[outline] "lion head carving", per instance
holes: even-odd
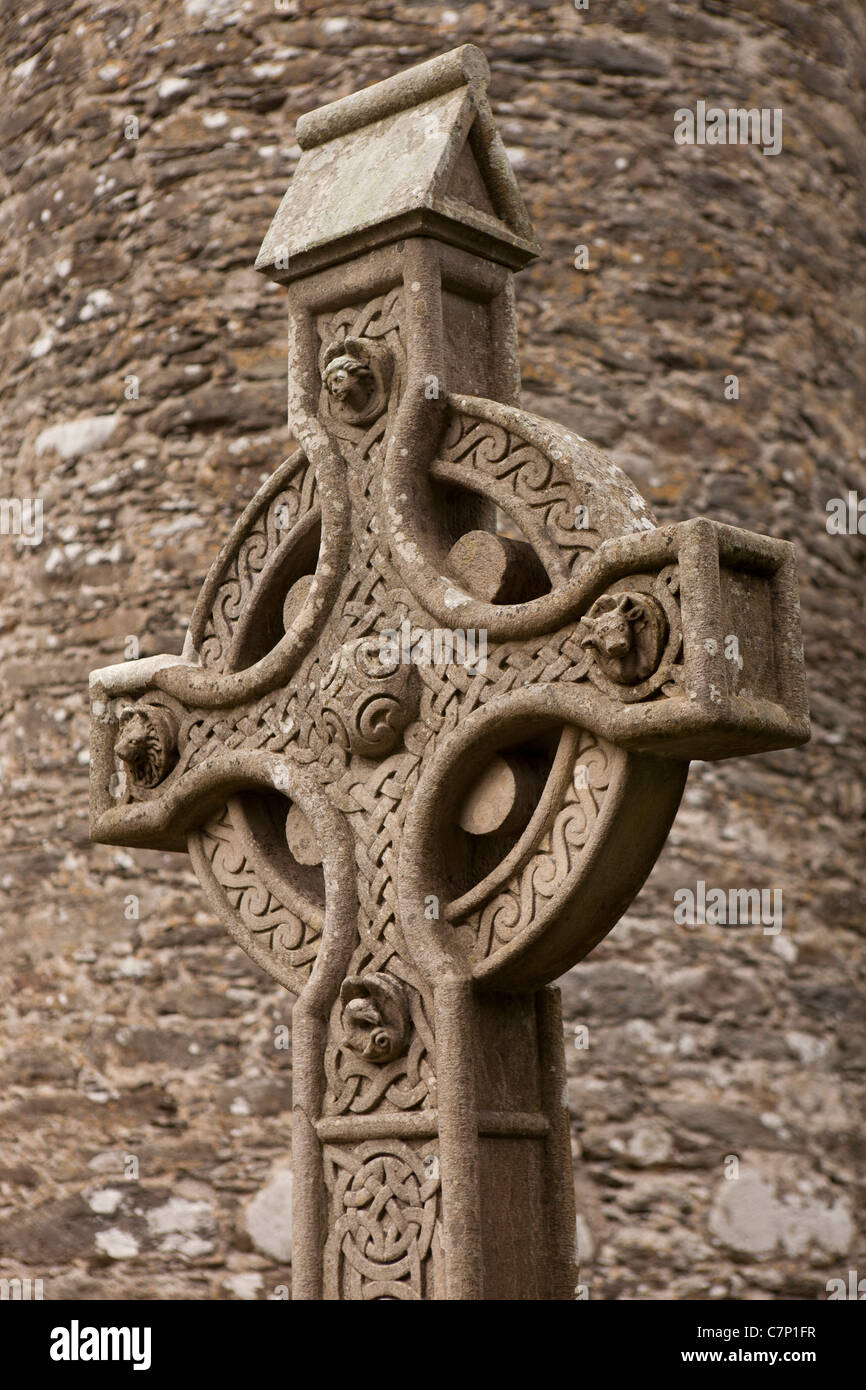
[[[120,713],[118,734],[114,750],[117,757],[126,764],[128,774],[133,786],[151,788],[163,780],[175,762],[177,753],[177,730],[175,720],[168,710],[158,705],[140,703],[127,706]]]

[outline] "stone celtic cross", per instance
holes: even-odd
[[[512,278],[538,251],[486,97],[487,63],[468,45],[299,119],[300,163],[261,249],[256,268],[288,288],[289,426],[299,445],[249,503],[205,578],[182,654],[122,663],[93,673],[92,838],[104,843],[187,851],[210,903],[244,951],[293,994],[295,1299],[566,1299],[574,1296],[574,1217],[562,1026],[554,980],[594,948],[633,900],[661,849],[681,798],[690,758],[713,759],[796,745],[809,737],[792,545],[701,518],[659,527],[631,482],[602,454],[569,430],[521,410]]]

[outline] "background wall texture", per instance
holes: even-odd
[[[492,63],[491,100],[546,256],[517,279],[525,405],[558,418],[612,452],[665,521],[706,514],[797,541],[814,732],[806,749],[694,769],[670,842],[642,895],[606,942],[563,982],[568,1027],[588,1026],[589,1048],[568,1046],[581,1279],[592,1298],[826,1298],[828,1279],[866,1273],[864,762],[864,536],[827,534],[827,501],[866,489],[864,228],[866,17],[858,1],[605,0],[474,4],[268,0],[10,0],[0,23],[6,66],[0,101],[1,496],[44,499],[42,544],[0,535],[0,859],[3,1044],[0,1065],[0,1275],[42,1277],[46,1298],[265,1298],[290,1285],[288,1212],[291,1051],[274,1046],[291,1006],[215,924],[185,858],[89,845],[87,672],[130,655],[179,651],[196,592],[216,549],[259,482],[286,456],[284,293],[252,272],[254,257],[297,161],[296,116],[465,41],[478,42]],[[674,110],[697,103],[782,108],[783,150],[674,144]],[[673,893],[697,884],[783,890],[783,929],[675,925]],[[574,268],[577,245],[588,247],[588,269]],[[725,399],[727,376],[738,377],[739,399]]]

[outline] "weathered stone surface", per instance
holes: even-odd
[[[657,529],[643,499],[616,466],[570,431],[519,410],[511,270],[536,254],[530,225],[485,96],[490,71],[479,49],[466,45],[302,118],[295,133],[305,153],[264,241],[256,267],[289,289],[289,423],[302,445],[258,491],[207,575],[182,653],[127,661],[92,673],[91,835],[97,842],[187,850],[210,902],[251,958],[296,995],[293,1293],[297,1299],[571,1299],[574,1295],[573,1208],[562,1096],[564,1056],[556,979],[610,931],[653,865],[676,811],[691,756],[720,757],[798,745],[809,737],[793,546],[703,519]],[[608,1152],[641,1169],[661,1165],[675,1152],[669,1129],[651,1121],[609,1140]],[[146,1058],[184,1065],[170,1034],[117,1034]],[[760,1143],[768,1131],[728,1112],[714,1123]],[[189,1256],[212,1254],[212,1246],[181,1222],[177,1249]],[[135,1255],[134,1241],[113,1228],[100,1239],[111,1259]],[[629,1039],[663,1054],[645,1020],[633,1019]],[[280,1193],[267,1189],[249,1209],[254,1225]],[[714,1129],[699,1105],[678,1116],[688,1126]],[[253,1108],[238,1094],[232,1114]]]
[[[3,308],[4,494],[45,498],[46,541],[33,549],[3,540],[3,960],[11,1046],[89,1056],[94,1013],[145,1026],[184,1026],[201,1050],[166,1093],[158,1065],[105,1063],[117,1099],[99,1103],[36,1081],[56,1110],[23,1128],[14,1118],[30,1080],[8,1081],[2,1183],[4,1211],[80,1189],[88,1163],[126,1144],[142,1158],[142,1187],[191,1175],[212,1192],[230,1231],[240,1192],[254,1191],[286,1146],[285,1120],[222,1116],[215,1080],[241,1084],[291,1063],[274,1045],[274,1027],[289,1020],[282,1001],[196,904],[194,879],[175,855],[87,848],[85,675],[92,666],[122,659],[127,633],[148,653],[178,649],[201,575],[263,472],[290,449],[279,417],[244,437],[231,422],[160,436],[150,426],[165,392],[203,379],[249,387],[236,345],[262,349],[273,383],[284,381],[282,307],[247,268],[298,156],[286,136],[296,115],[461,40],[479,41],[493,63],[493,106],[547,254],[520,277],[524,402],[612,450],[664,521],[708,510],[735,524],[798,540],[814,739],[803,752],[694,768],[673,837],[633,912],[600,948],[596,960],[641,967],[666,1001],[652,1070],[634,1040],[613,1058],[613,1031],[599,1022],[588,1053],[567,1049],[572,1087],[588,1076],[644,1113],[674,1088],[694,1102],[773,1109],[794,1127],[804,1182],[826,1165],[862,1212],[863,1027],[804,1008],[792,985],[820,985],[853,1000],[862,966],[863,702],[859,641],[865,561],[858,537],[827,537],[825,502],[863,484],[862,278],[854,229],[862,218],[862,155],[856,138],[861,14],[854,5],[714,7],[476,7],[442,16],[412,5],[375,18],[306,5],[290,14],[189,0],[138,16],[26,4],[6,17],[10,139],[3,142]],[[646,1211],[658,1249],[639,1269],[600,1233],[588,1277],[592,1297],[823,1297],[826,1272],[806,1274],[778,1248],[740,1274],[722,1246],[673,1268],[668,1258],[685,1221],[707,1238],[712,1187],[699,1173],[668,1167],[666,1197]],[[753,150],[673,150],[672,109],[718,93],[723,100],[785,105],[785,154],[774,161]],[[671,895],[698,880],[784,887],[786,959],[759,932],[674,926]],[[51,1268],[52,1297],[127,1296],[225,1296],[217,1279],[157,1255],[144,1271],[127,1259],[86,1275],[74,1258]],[[34,449],[43,428],[119,410],[131,418],[98,453],[64,463]],[[582,1173],[581,1210],[601,1194],[614,1231],[641,1175],[590,1161]],[[624,77],[589,62],[587,39],[662,57],[665,75]],[[704,983],[669,997],[665,981],[688,962],[702,970],[719,958],[735,995],[720,1015]],[[230,1034],[177,998],[193,983],[236,995]],[[822,1056],[758,1055],[755,1042],[796,1032],[831,1044]],[[197,148],[169,144],[163,122],[188,109],[204,133]],[[102,964],[119,941],[144,982]],[[139,143],[121,139],[126,112],[148,114]],[[740,369],[741,401],[723,399],[721,378]],[[187,517],[204,524],[162,537],[151,529]],[[141,376],[140,401],[122,399],[127,372]],[[576,242],[590,248],[588,272],[572,267]],[[94,108],[111,116],[103,134],[81,114]],[[843,1261],[866,1267],[862,1237]],[[139,896],[140,919],[124,916],[127,895]],[[225,1269],[235,1257],[229,1236],[220,1246]],[[113,307],[87,298],[110,287]],[[168,78],[189,84],[157,94]]]
[[[838,1196],[823,1200],[796,1192],[778,1200],[773,1183],[764,1181],[757,1173],[745,1173],[737,1181],[721,1184],[710,1217],[710,1231],[723,1243],[743,1255],[765,1255],[780,1247],[789,1258],[796,1259],[811,1255],[818,1265],[830,1262],[824,1256],[845,1256],[849,1251],[856,1231],[848,1203]]]
[[[281,1265],[290,1263],[292,1255],[292,1213],[293,1177],[290,1169],[278,1168],[247,1206],[244,1219],[246,1230],[255,1248]]]

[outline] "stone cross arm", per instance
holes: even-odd
[[[538,250],[488,103],[485,58],[469,45],[300,119],[298,169],[263,244],[257,267],[286,287],[289,304],[289,426],[299,445],[250,501],[205,578],[182,654],[123,663],[92,673],[92,838],[107,843],[186,851],[214,910],[249,956],[294,995],[295,1298],[569,1298],[574,1294],[573,1206],[562,1030],[554,981],[603,939],[635,896],[661,849],[680,801],[690,758],[719,759],[803,743],[809,735],[793,546],[704,518],[659,527],[626,475],[582,437],[520,409],[512,277]]]

